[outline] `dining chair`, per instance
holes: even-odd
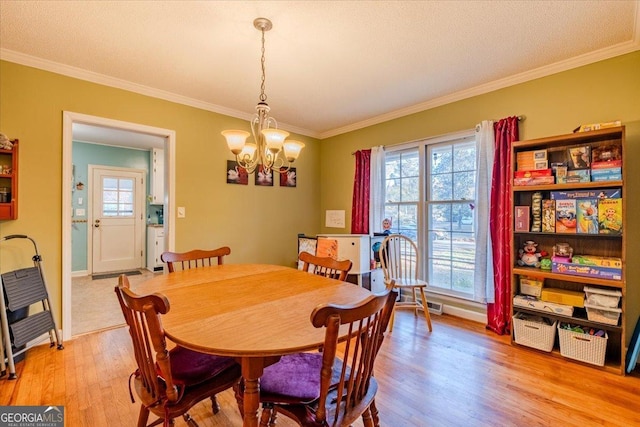
[[[277,413],[285,415],[302,426],[349,426],[361,416],[365,426],[380,426],[375,400],[378,384],[373,376],[374,362],[381,345],[398,293],[387,289],[384,293],[373,295],[358,304],[348,305],[323,304],[315,308],[310,316],[314,328],[325,328],[325,338],[321,352],[303,353],[282,356],[279,362],[265,368],[260,381],[260,400],[263,406],[260,422],[261,427],[275,426]],[[241,381],[235,388],[239,407],[243,408],[243,385]],[[347,334],[343,342],[339,343],[340,332]]]
[[[161,260],[167,264],[168,271],[173,273],[178,265],[181,270],[206,266],[214,265],[214,259],[217,259],[217,265],[222,265],[223,263],[224,256],[230,255],[231,251],[229,247],[224,246],[213,250],[203,250],[197,249],[182,253],[172,252],[167,251],[162,253]]]
[[[314,274],[343,281],[347,279],[348,273],[352,267],[352,261],[348,260],[339,261],[330,257],[319,257],[303,251],[299,254],[299,258],[303,263],[302,270]]]
[[[162,325],[161,316],[169,312],[170,306],[168,299],[160,293],[140,296],[130,290],[127,275],[120,275],[115,291],[132,339],[137,368],[131,376],[134,380],[134,387],[141,403],[137,426],[142,427],[146,426],[150,412],[160,418],[148,426],[153,426],[162,423],[166,427],[173,424],[173,419],[182,416],[189,426],[197,427],[197,423],[188,415],[188,410],[201,401],[207,398],[211,399],[213,413],[217,414],[220,410],[215,395],[230,388],[241,379],[241,368],[232,358],[217,356],[196,352],[177,345],[169,351]],[[134,399],[130,383],[130,395],[133,403]]]
[[[422,310],[426,319],[429,332],[432,332],[432,326],[425,290],[429,286],[426,281],[419,279],[420,253],[415,242],[407,236],[396,234],[391,234],[384,239],[379,250],[380,261],[384,276],[384,281],[387,288],[398,289],[401,296],[408,293],[409,301],[401,301],[396,304],[390,321],[390,332],[393,328],[395,310],[401,308],[412,308],[417,317],[418,310]],[[416,296],[416,290],[420,295],[420,301]]]

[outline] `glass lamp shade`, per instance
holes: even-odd
[[[242,160],[245,161],[249,161],[253,159],[256,151],[257,150],[257,146],[255,144],[251,143],[246,143],[242,149],[238,157]]]
[[[263,134],[267,150],[275,154],[281,150],[284,142],[285,138],[289,136],[288,132],[277,129],[270,129],[264,129],[260,132]]]
[[[227,130],[220,132],[226,139],[229,150],[234,154],[237,155],[242,151],[245,144],[246,140],[250,134],[249,132],[240,130]]]
[[[286,140],[283,145],[284,149],[284,155],[288,162],[292,162],[296,160],[305,144],[299,141],[293,140]]]

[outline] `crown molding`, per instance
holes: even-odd
[[[0,59],[74,78],[124,90],[208,111],[249,121],[253,119],[253,114],[248,113],[213,104],[143,85],[97,73],[76,67],[70,66],[10,50],[0,48]],[[320,133],[279,122],[279,127],[285,130],[318,139]]]
[[[321,133],[319,137],[321,140],[381,123],[458,101],[529,81],[618,56],[640,50],[640,6],[638,6],[636,16],[636,26],[633,40],[591,52],[521,73],[457,92],[408,107],[400,109],[378,116]]]

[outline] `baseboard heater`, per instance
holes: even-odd
[[[434,314],[441,315],[443,312],[443,304],[438,302],[427,301],[427,304],[429,312]]]

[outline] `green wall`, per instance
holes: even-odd
[[[321,211],[344,209],[347,213],[346,221],[347,226],[344,230],[323,228],[323,232],[349,232],[352,191],[352,185],[354,174],[354,162],[351,155],[354,151],[380,145],[387,146],[474,128],[482,120],[494,120],[515,115],[523,115],[526,119],[520,123],[520,140],[572,133],[573,129],[582,124],[621,120],[626,127],[627,151],[624,156],[627,174],[625,179],[627,200],[625,201],[627,225],[625,229],[628,258],[632,258],[640,240],[640,178],[638,171],[640,155],[640,51],[578,68],[445,105],[323,140],[321,144],[321,172],[322,190],[320,204]],[[640,314],[640,263],[627,262],[626,267],[629,299],[637,304],[628,304],[627,321],[634,324]]]
[[[349,232],[353,174],[353,151],[378,145],[391,145],[472,128],[482,120],[523,114],[527,118],[520,126],[521,140],[567,133],[580,124],[620,119],[627,127],[628,163],[640,156],[640,52],[636,52],[421,112],[320,141],[298,135],[307,145],[296,165],[299,179],[297,188],[263,187],[227,185],[225,179],[226,160],[231,159],[220,134],[222,129],[248,127],[245,121],[178,104],[96,84],[4,61],[0,61],[0,131],[20,140],[19,220],[0,222],[0,236],[23,232],[35,238],[46,261],[46,270],[53,300],[59,304],[61,284],[61,225],[62,175],[62,111],[68,111],[176,130],[176,206],[186,206],[187,217],[176,221],[176,251],[199,247],[232,246],[231,263],[260,262],[291,265],[296,256],[296,234]],[[632,214],[640,210],[640,174],[627,173],[627,242],[640,242],[639,217]],[[324,212],[329,209],[346,210],[346,229],[324,228]],[[0,270],[20,259],[22,252],[0,248]],[[639,265],[627,264],[627,282],[640,283]],[[635,166],[627,164],[628,172]]]
[[[224,129],[250,127],[246,121],[159,99],[76,79],[5,61],[0,61],[0,132],[20,140],[19,163],[19,216],[17,220],[0,222],[0,237],[12,234],[26,234],[34,238],[43,257],[45,273],[54,307],[60,312],[62,281],[62,191],[68,191],[70,184],[62,182],[62,136],[63,110],[173,130],[176,134],[176,206],[186,207],[186,218],[176,219],[175,250],[182,251],[195,248],[212,248],[224,245],[232,247],[229,263],[246,263],[250,262],[293,265],[297,257],[297,233],[315,234],[319,232],[320,216],[319,143],[315,139],[299,135],[292,135],[307,144],[296,164],[298,180],[296,188],[268,187],[245,186],[226,184],[226,161],[233,159],[220,133]],[[18,248],[11,244],[18,241],[0,242],[0,272],[31,264],[32,247]]]

